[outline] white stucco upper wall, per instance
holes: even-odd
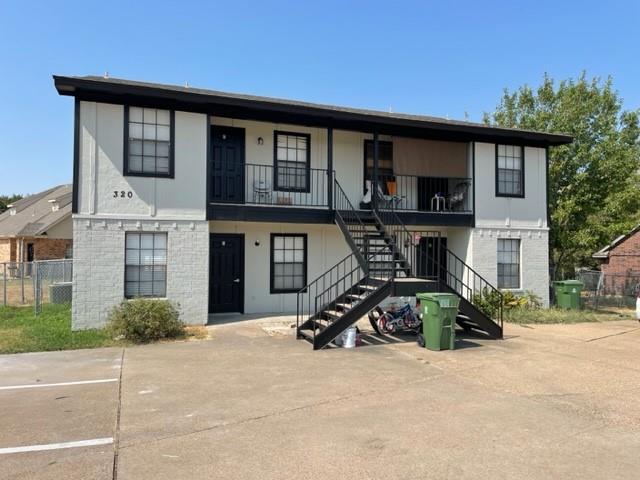
[[[127,176],[123,176],[124,130],[124,106],[82,101],[80,105],[80,149],[78,213],[88,215],[147,217],[162,219],[175,218],[201,220],[206,219],[206,183],[207,130],[206,115],[175,111],[175,175],[173,179]],[[125,191],[124,198],[114,193]],[[133,196],[127,196],[130,190]]]
[[[124,106],[82,101],[80,105],[80,155],[78,195],[78,213],[87,215],[202,220],[206,218],[207,137],[209,133],[206,114],[175,111],[175,179],[123,176],[124,128]],[[546,227],[546,181],[545,148],[525,147],[525,198],[495,197],[495,144],[475,143],[475,193],[476,225],[480,227],[522,227],[535,228]],[[273,165],[274,130],[290,131],[311,134],[311,168],[319,169],[317,179],[327,167],[327,130],[323,128],[234,119],[212,116],[210,124],[245,128],[246,164]],[[357,207],[363,197],[364,141],[373,137],[370,133],[335,130],[333,148],[334,168],[337,178],[353,205]],[[394,141],[392,137],[380,136],[383,141]],[[125,191],[124,198],[114,193]],[[467,165],[469,176],[473,166]],[[259,145],[258,138],[264,141]]]
[[[546,180],[546,152],[544,148],[524,147],[524,166],[525,194],[524,198],[497,197],[495,188],[496,170],[495,144],[481,143],[475,143],[475,182],[476,190],[475,207],[476,227],[483,227],[547,227]]]

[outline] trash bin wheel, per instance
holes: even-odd
[[[417,343],[419,347],[424,348],[425,346],[425,341],[424,336],[422,333],[418,333],[417,338]]]

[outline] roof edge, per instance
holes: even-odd
[[[314,117],[328,123],[342,121],[401,128],[409,128],[427,131],[439,131],[463,135],[483,137],[493,137],[506,140],[514,139],[523,144],[530,143],[552,146],[571,143],[574,139],[571,135],[490,126],[482,124],[417,115],[397,113],[320,104],[300,101],[240,94],[182,86],[141,82],[115,78],[83,77],[53,75],[54,85],[60,95],[79,97],[90,95],[114,96],[115,98],[136,97],[178,102],[196,107],[201,110],[215,106],[275,113]]]

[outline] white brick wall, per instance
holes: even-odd
[[[489,282],[497,287],[497,238],[512,238],[521,240],[521,288],[517,292],[521,293],[526,290],[532,291],[540,297],[545,307],[549,307],[548,246],[548,231],[544,229],[475,228],[472,233],[472,267]]]
[[[180,304],[182,320],[189,324],[206,324],[208,313],[209,227],[207,221],[165,221],[120,219],[97,219],[74,215],[74,270],[72,324],[73,330],[101,327],[106,323],[109,310],[124,299],[124,274],[125,232],[131,231],[168,232],[167,270],[167,298]]]

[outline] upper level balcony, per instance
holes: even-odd
[[[376,144],[367,134],[356,132],[338,132],[334,142],[333,131],[325,136],[317,131],[300,127],[297,132],[281,131],[258,122],[238,122],[239,126],[212,126],[210,155],[207,174],[208,196],[208,218],[215,220],[234,220],[324,223],[333,221],[334,195],[334,181],[339,183],[354,208],[365,210],[373,208],[372,197],[380,200],[379,208],[393,208],[409,225],[473,225],[473,197],[472,160],[468,144],[388,137]],[[375,188],[379,195],[372,195]]]
[[[288,167],[253,164],[245,164],[226,171],[224,175],[214,175],[210,181],[209,210],[211,219],[276,220],[322,222],[331,220],[330,213],[334,205],[332,183],[336,173],[325,169]],[[394,209],[408,221],[420,224],[466,225],[473,217],[473,182],[471,178],[459,177],[427,177],[412,175],[378,176],[377,186],[382,208]],[[372,209],[371,200],[372,180],[366,180],[361,195],[354,194],[361,199],[353,207],[363,210]],[[353,191],[354,187],[337,178],[343,189]]]

